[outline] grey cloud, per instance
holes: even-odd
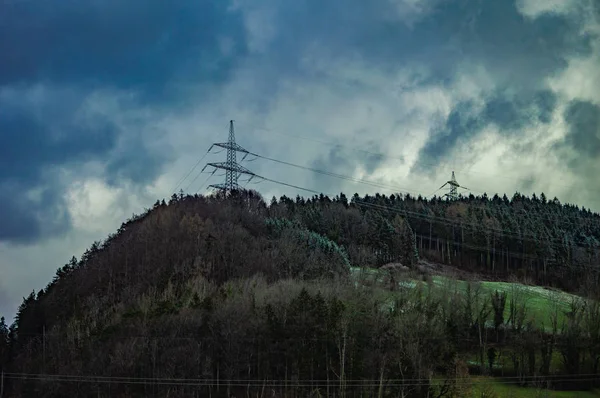
[[[30,1],[0,2],[0,140],[0,196],[4,200],[0,215],[0,241],[27,243],[66,231],[71,227],[64,198],[67,186],[53,175],[60,169],[81,170],[79,166],[91,160],[106,164],[105,177],[109,184],[117,185],[126,182],[141,185],[147,184],[159,175],[164,164],[170,159],[169,147],[158,149],[151,145],[157,134],[146,130],[150,126],[146,117],[124,126],[112,120],[117,116],[88,110],[82,106],[99,90],[132,93],[137,99],[112,112],[123,113],[146,107],[155,115],[165,108],[180,110],[199,105],[211,90],[226,82],[237,68],[240,58],[247,54],[246,41],[241,12],[231,10],[228,2],[219,0],[199,1],[186,0],[175,5],[161,0],[104,1],[82,0],[65,0],[57,3],[49,1]],[[34,201],[25,195],[33,192],[38,196]],[[192,92],[196,101],[188,101]]]
[[[540,122],[545,123],[549,123],[551,119],[554,110],[557,104],[557,97],[555,93],[549,90],[540,90],[534,94],[534,102],[538,108],[538,117]]]
[[[36,197],[30,198],[27,194],[27,186],[21,183],[5,183],[0,185],[0,221],[0,241],[8,241],[21,244],[31,243],[44,236],[57,235],[66,232],[70,226],[70,219],[67,207],[62,195],[62,186],[55,181],[50,180],[37,186]]]
[[[355,164],[349,158],[340,147],[334,147],[329,150],[326,156],[320,156],[315,159],[310,167],[316,169],[345,175],[352,174],[349,170],[353,168]],[[334,192],[340,189],[336,188],[337,187],[341,186],[340,180],[336,178],[321,174],[314,174],[312,178],[316,186],[326,190],[326,192]]]
[[[556,94],[549,90],[539,90],[534,92],[519,92],[517,96],[510,96],[497,94],[487,101],[482,117],[488,122],[496,124],[504,131],[512,131],[523,128],[528,125],[538,122],[546,123],[550,121],[551,116],[556,106],[557,101]]]
[[[533,20],[527,19],[519,13],[514,1],[484,1],[456,0],[439,2],[433,11],[410,27],[393,19],[394,11],[392,5],[387,8],[378,2],[366,2],[355,0],[341,4],[312,1],[298,3],[284,13],[283,20],[291,23],[287,35],[295,34],[294,39],[289,38],[289,43],[297,42],[307,35],[313,38],[316,32],[324,38],[324,43],[334,55],[344,55],[357,51],[366,59],[389,68],[409,64],[425,64],[434,71],[437,78],[453,76],[458,68],[462,67],[464,62],[482,63],[503,84],[511,84],[535,88],[544,77],[565,67],[568,57],[577,54],[587,54],[591,51],[590,38],[579,34],[580,21],[557,15],[545,15]],[[298,27],[308,19],[313,23],[309,31]]]
[[[156,177],[167,159],[168,151],[161,152],[149,151],[142,135],[136,136],[125,130],[108,115],[86,108],[86,94],[75,90],[56,90],[49,89],[36,92],[9,90],[0,93],[0,135],[4,142],[0,149],[0,195],[3,205],[0,209],[0,240],[16,243],[31,243],[44,238],[61,234],[70,229],[70,219],[64,196],[67,186],[57,175],[62,168],[72,169],[77,173],[79,166],[93,160],[108,161],[105,175],[108,181],[114,184],[127,181],[142,185]],[[134,138],[126,141],[120,152],[114,152],[121,140],[129,135]],[[144,130],[144,122],[138,120],[137,130]]]
[[[368,174],[370,174],[374,172],[385,160],[385,158],[383,154],[373,153],[367,153],[364,160],[363,164]]]
[[[312,167],[321,170],[351,176],[358,167],[363,167],[367,174],[371,174],[375,171],[385,162],[386,158],[384,154],[377,152],[378,145],[373,140],[366,144],[365,149],[358,147],[353,147],[349,148],[341,145],[331,148],[326,156],[321,156],[312,162]],[[322,177],[327,178],[330,182],[330,177]]]
[[[114,124],[104,118],[91,116],[82,120],[72,116],[78,114],[81,98],[73,92],[65,91],[51,94],[38,94],[34,100],[30,99],[26,93],[16,92],[0,94],[0,136],[4,142],[0,149],[0,194],[2,205],[0,209],[0,241],[11,241],[21,243],[32,242],[44,236],[61,233],[67,230],[70,222],[63,197],[64,187],[55,176],[56,167],[73,165],[107,154],[116,141],[118,130]]]
[[[471,101],[465,101],[456,105],[449,115],[445,124],[439,131],[435,131],[432,136],[421,150],[419,154],[419,160],[413,168],[413,172],[422,172],[429,169],[432,174],[433,170],[424,166],[428,164],[437,163],[436,160],[443,160],[449,155],[454,147],[462,140],[469,139],[479,132],[484,125],[481,117],[479,111]]]
[[[551,90],[538,90],[531,92],[523,91],[514,96],[504,91],[499,91],[487,98],[484,106],[481,110],[468,101],[459,103],[455,106],[449,115],[445,124],[441,129],[433,131],[430,138],[420,152],[419,161],[413,171],[420,172],[426,170],[422,165],[426,163],[432,163],[448,156],[459,143],[471,139],[481,132],[488,125],[495,124],[503,134],[518,134],[520,130],[528,126],[539,123],[548,123],[556,106],[557,100],[556,96]]]
[[[586,101],[576,100],[569,103],[564,115],[565,120],[569,126],[569,132],[565,139],[564,143],[579,153],[581,153],[593,158],[600,156],[600,106]]]
[[[175,5],[161,0],[107,0],[99,2],[90,0],[63,0],[57,3],[45,1],[25,1],[0,3],[0,41],[0,53],[4,55],[0,67],[0,85],[28,84],[43,81],[91,88],[109,86],[136,90],[145,100],[162,101],[168,95],[172,101],[177,98],[172,91],[192,82],[208,81],[217,82],[226,80],[235,67],[237,56],[245,54],[245,38],[240,13],[230,11],[228,2],[217,0],[179,2]],[[220,42],[227,37],[233,46],[229,53],[224,53]]]

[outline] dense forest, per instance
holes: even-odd
[[[474,396],[468,381],[472,374],[491,375],[507,382],[567,389],[590,389],[600,381],[600,306],[597,300],[600,228],[599,214],[541,196],[470,196],[452,200],[395,195],[284,197],[266,202],[256,191],[239,191],[227,196],[173,195],[169,202],[159,201],[152,208],[124,223],[119,230],[58,269],[53,280],[44,288],[25,297],[12,324],[0,321],[0,361],[6,395],[13,397],[111,396],[120,397],[149,396],[261,396],[343,396],[461,397]],[[580,295],[563,315],[557,307],[545,325],[529,321],[530,309],[520,293],[485,292],[476,280],[514,280],[568,291]],[[425,264],[471,276],[464,295],[449,285],[435,285]],[[382,278],[365,278],[355,270],[381,268]],[[511,369],[500,369],[494,364],[501,355],[511,360]],[[414,287],[405,287],[407,280],[419,282]]]

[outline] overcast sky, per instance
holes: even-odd
[[[545,192],[547,196],[600,210],[598,175],[600,171],[600,3],[593,0],[257,0],[253,1],[199,0],[0,0],[0,312],[12,317],[23,296],[46,285],[58,268],[115,229],[134,213],[139,213],[159,198],[166,198],[213,142],[227,141],[229,119],[235,119],[237,142],[249,150],[288,162],[377,182],[390,188],[381,193],[405,192],[430,195],[456,171],[459,182],[477,193]],[[374,188],[259,159],[243,165],[265,177],[328,193],[375,193]],[[251,186],[266,197],[303,192],[265,182]],[[199,167],[179,186],[191,193],[201,190],[208,175],[196,177]],[[224,153],[207,156],[204,161],[224,161]]]

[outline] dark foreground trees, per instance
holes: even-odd
[[[597,385],[598,368],[600,319],[596,317],[598,305],[584,300],[574,301],[556,327],[549,329],[530,321],[528,302],[518,291],[511,292],[504,318],[493,311],[502,301],[502,293],[486,292],[477,284],[468,285],[461,295],[457,284],[439,285],[421,282],[414,287],[401,287],[391,293],[383,284],[365,287],[342,280],[283,280],[269,284],[262,276],[232,280],[218,286],[199,276],[181,285],[169,285],[163,290],[152,290],[127,303],[115,304],[109,308],[110,317],[76,316],[27,342],[12,361],[8,376],[11,382],[11,396],[121,396],[125,397],[152,396],[186,397],[191,396],[341,396],[467,397],[470,385],[469,373],[492,375],[512,384],[549,386],[581,390]]]

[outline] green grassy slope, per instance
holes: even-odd
[[[496,397],[507,398],[594,398],[600,397],[600,391],[557,391],[540,388],[515,386],[509,383],[503,383],[488,377],[475,377],[473,380],[472,397],[488,397],[491,391]]]
[[[473,287],[479,285],[483,293],[488,297],[496,291],[506,293],[507,298],[505,312],[505,320],[509,317],[511,297],[515,296],[520,301],[526,303],[527,313],[527,319],[533,321],[534,325],[550,329],[554,316],[557,320],[559,329],[564,319],[565,313],[569,311],[570,303],[579,296],[557,290],[548,289],[543,287],[526,285],[521,283],[480,281],[481,282],[471,282]],[[451,293],[464,293],[469,282],[462,280],[458,280],[443,276],[432,276],[432,280],[439,293],[444,294],[444,291]],[[384,281],[387,276],[387,272],[377,269],[352,267],[351,272],[357,281]],[[414,287],[419,283],[426,283],[413,279],[406,279],[398,282],[398,286]]]
[[[527,311],[527,318],[533,321],[534,325],[539,327],[543,326],[547,329],[551,327],[553,315],[557,317],[559,329],[564,319],[564,314],[569,311],[570,302],[578,297],[572,294],[556,290],[547,289],[542,287],[526,285],[519,283],[482,281],[476,283],[480,284],[481,288],[490,295],[496,291],[506,293],[507,297],[507,304],[505,310],[505,318],[509,313],[511,296],[518,295],[518,298],[526,303]],[[459,291],[464,292],[468,282],[464,281],[458,281],[440,276],[436,276],[432,278],[437,286]]]

